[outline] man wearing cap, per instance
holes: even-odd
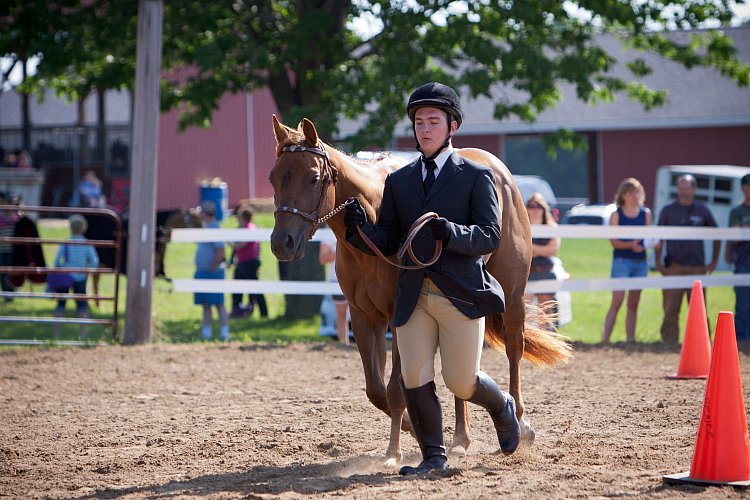
[[[750,286],[734,286],[736,298],[734,319],[737,340],[750,341]],[[750,274],[750,240],[740,240],[738,241],[728,241],[725,254],[726,261],[733,266],[734,274]],[[750,227],[750,174],[746,174],[741,179],[741,187],[745,197],[743,203],[731,209],[729,216],[729,227],[735,227],[746,228]]]
[[[711,274],[717,266],[720,250],[721,240],[714,241],[711,261],[706,266],[703,240],[665,240],[667,244],[655,247],[655,259],[657,267],[662,275],[669,276]],[[662,209],[659,216],[658,226],[718,227],[715,219],[707,205],[703,202],[694,198],[698,183],[692,175],[686,174],[678,177],[676,184],[677,188],[677,200]],[[683,295],[686,295],[689,302],[691,289],[663,289],[663,305],[664,315],[660,331],[663,342],[676,345],[679,340],[679,317]],[[666,254],[662,261],[662,251],[666,247]]]
[[[357,227],[386,255],[395,254],[414,221],[427,212],[436,212],[440,217],[432,220],[415,238],[412,246],[416,257],[425,263],[433,255],[436,240],[443,241],[443,251],[438,261],[425,269],[400,271],[391,326],[396,328],[401,364],[401,389],[423,458],[418,467],[401,467],[400,474],[422,474],[447,468],[440,403],[436,394],[434,356],[440,349],[443,378],[447,388],[457,396],[486,408],[494,423],[501,449],[506,454],[514,453],[519,443],[520,433],[513,397],[499,389],[494,380],[480,370],[485,316],[505,311],[503,289],[486,269],[482,256],[493,252],[500,244],[500,217],[494,175],[490,169],[462,157],[454,151],[450,140],[462,123],[461,105],[456,92],[446,85],[435,82],[418,87],[409,97],[407,110],[421,157],[389,175],[386,179],[377,225],[368,221],[363,207],[357,202],[348,206],[345,213],[346,239],[362,251],[373,254],[358,234]],[[406,255],[402,264],[415,265]]]

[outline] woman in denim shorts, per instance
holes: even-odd
[[[649,208],[645,207],[645,192],[641,183],[636,178],[626,178],[619,185],[615,198],[617,209],[610,217],[610,225],[635,226],[653,225],[653,215]],[[646,277],[648,273],[646,246],[644,240],[634,240],[610,239],[613,249],[613,260],[611,270],[611,278],[617,278]],[[629,290],[627,294],[627,308],[625,324],[626,338],[627,343],[635,343],[635,338],[637,311],[640,295],[640,290]],[[603,333],[603,342],[608,343],[620,308],[625,298],[625,290],[614,290],[612,294],[612,301],[606,316]]]

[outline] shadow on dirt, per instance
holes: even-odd
[[[229,472],[225,474],[211,474],[181,481],[172,481],[168,483],[118,489],[104,489],[74,498],[79,500],[94,499],[114,499],[131,495],[142,495],[149,497],[209,496],[230,492],[235,492],[252,498],[256,495],[281,495],[289,492],[306,495],[311,495],[336,492],[342,496],[352,485],[363,486],[378,486],[414,479],[400,476],[395,471],[391,474],[380,472],[383,468],[382,458],[367,456],[360,456],[341,461],[324,464],[304,464],[286,467],[264,466],[256,466],[245,472]],[[461,473],[456,469],[443,472],[435,472],[426,476],[420,476],[420,480],[438,479]]]

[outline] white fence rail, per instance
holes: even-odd
[[[750,229],[734,228],[703,228],[664,226],[637,227],[633,226],[532,225],[533,237],[552,237],[594,239],[633,239],[722,240],[750,240]],[[659,289],[690,288],[694,280],[700,279],[704,287],[750,285],[750,275],[717,274],[711,275],[669,276],[641,278],[619,278],[552,280],[541,280],[529,282],[526,289],[527,293],[536,293],[565,291],[574,292],[643,289]],[[207,280],[174,279],[174,291],[185,292],[265,293],[274,293],[290,295],[325,295],[342,293],[337,283],[314,281]],[[256,241],[269,242],[272,229],[259,229],[251,230],[239,229],[173,229],[171,242]],[[330,229],[324,228],[317,231],[311,241],[332,241],[336,238]]]

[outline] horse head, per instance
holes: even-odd
[[[337,169],[333,166],[326,150],[326,146],[320,141],[314,124],[305,118],[296,131],[281,124],[274,114],[272,119],[276,141],[276,162],[268,178],[274,190],[275,218],[274,228],[271,235],[271,250],[279,261],[298,260],[304,256],[305,244],[313,235],[318,226],[324,221],[323,217],[332,211],[335,201],[335,185],[337,177]]]

